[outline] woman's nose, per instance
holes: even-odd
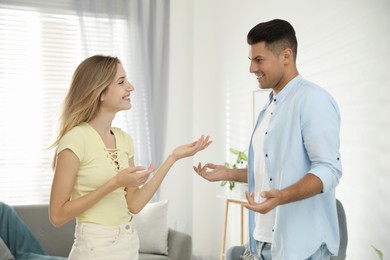
[[[129,82],[128,82],[127,86],[128,84],[127,89],[129,91],[133,91],[134,90],[134,86]]]

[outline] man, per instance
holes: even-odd
[[[270,99],[260,113],[250,141],[247,169],[228,169],[224,166],[208,163],[203,166],[199,163],[194,169],[200,176],[210,181],[231,180],[241,182],[248,182],[249,191],[246,195],[248,202],[246,206],[250,211],[249,215],[250,231],[250,248],[256,259],[296,260],[309,259],[330,259],[330,255],[338,255],[339,236],[335,194],[335,189],[342,174],[339,149],[340,116],[337,104],[327,92],[318,86],[303,79],[299,74],[296,66],[297,42],[294,29],[287,21],[277,19],[255,25],[248,33],[247,40],[249,46],[250,72],[256,75],[260,88],[271,90]]]

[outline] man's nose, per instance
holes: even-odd
[[[249,71],[250,69],[250,73],[254,73],[258,71],[258,69],[256,65],[253,61],[251,61]]]

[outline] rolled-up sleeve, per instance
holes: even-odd
[[[309,158],[311,165],[309,172],[319,177],[323,184],[323,193],[327,192],[337,186],[342,175],[342,171],[339,152],[340,144],[339,135],[340,137],[340,115],[338,107],[333,98],[326,92],[320,89],[314,89],[306,95],[301,108],[301,122],[303,142]]]

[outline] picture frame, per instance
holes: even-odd
[[[257,118],[261,110],[269,100],[269,95],[271,91],[268,89],[259,89],[254,91],[253,92],[253,124],[255,127],[257,119]]]

